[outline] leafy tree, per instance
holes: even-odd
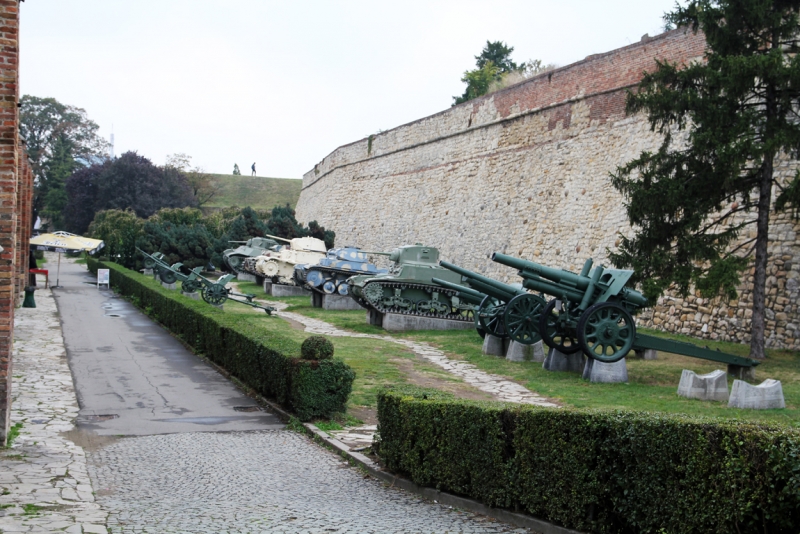
[[[612,183],[625,197],[628,218],[636,233],[630,238],[622,237],[619,251],[610,255],[615,266],[635,268],[635,279],[652,299],[671,287],[686,296],[693,285],[704,296],[736,297],[741,273],[752,257],[754,267],[750,357],[764,358],[767,250],[770,210],[800,207],[800,178],[796,175],[784,184],[774,174],[775,158],[796,153],[800,145],[800,124],[797,113],[800,102],[800,61],[798,43],[800,0],[693,0],[666,16],[668,23],[704,32],[708,46],[704,61],[682,66],[659,61],[655,71],[644,75],[637,93],[628,95],[627,108],[629,113],[646,112],[652,129],[663,134],[663,143],[656,152],[645,152],[612,175]],[[754,227],[756,237],[739,241],[744,230]],[[779,191],[777,204],[770,203],[773,187]]]
[[[192,166],[191,161],[191,156],[181,153],[177,153],[167,157],[167,159],[165,167],[176,169],[186,175],[187,181],[193,193],[197,206],[201,206],[209,202],[221,192],[221,183],[212,179],[211,175],[207,173],[200,167]]]
[[[63,189],[65,178],[76,168],[86,166],[106,157],[109,143],[97,135],[98,125],[89,119],[83,109],[73,106],[62,104],[53,98],[41,98],[25,94],[20,100],[20,135],[25,141],[35,179],[34,210],[36,214],[51,216],[59,212],[64,200],[63,192],[57,192],[48,200],[48,194],[51,189]],[[74,167],[64,175],[66,164]]]
[[[78,166],[71,154],[70,143],[63,133],[57,137],[53,150],[52,157],[43,164],[42,172],[44,177],[40,189],[40,194],[44,196],[42,206],[41,215],[50,220],[50,225],[53,230],[59,230],[64,228],[63,213],[66,207],[68,198],[65,186],[66,179],[71,175]]]
[[[137,216],[132,210],[119,210],[113,209],[98,212],[89,226],[88,232],[91,237],[105,241],[105,247],[98,252],[99,255],[107,256],[113,261],[132,269],[138,269],[143,260],[135,249],[137,240],[142,236],[145,221]]]
[[[101,164],[97,164],[77,170],[65,181],[65,192],[67,196],[67,201],[63,213],[64,224],[67,231],[79,234],[85,233],[95,217],[96,210],[95,206],[97,194],[97,184],[107,167],[111,165],[110,160]]]
[[[205,267],[211,259],[214,252],[214,240],[203,224],[177,224],[166,218],[154,216],[144,223],[143,233],[136,241],[138,247],[148,253],[160,252],[165,255],[165,261],[171,264],[182,262],[185,271],[198,267]]]

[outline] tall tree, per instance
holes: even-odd
[[[614,265],[634,268],[646,294],[653,299],[671,287],[685,296],[693,286],[706,296],[736,297],[742,271],[752,260],[754,265],[750,356],[765,358],[765,315],[767,256],[770,210],[792,207],[796,216],[800,203],[800,177],[779,178],[774,171],[776,157],[796,155],[800,146],[800,60],[798,45],[800,0],[693,0],[666,16],[667,22],[704,33],[708,46],[704,61],[681,65],[659,62],[655,71],[644,75],[637,92],[628,96],[627,109],[629,113],[646,112],[652,129],[663,134],[663,142],[657,152],[645,152],[612,174],[612,183],[625,197],[628,218],[635,232],[631,238],[623,237],[619,251],[610,255]],[[743,239],[743,230],[755,227],[755,238]],[[771,203],[773,187],[779,189],[778,203]]]
[[[183,153],[177,153],[167,157],[165,168],[174,168],[185,174],[189,185],[195,198],[197,205],[202,206],[208,203],[220,193],[222,186],[221,182],[216,181],[200,167],[191,165],[191,156]]]
[[[34,209],[37,214],[46,208],[51,214],[58,211],[58,205],[48,206],[47,197],[51,189],[63,189],[63,176],[50,172],[54,160],[71,159],[75,168],[91,165],[101,159],[107,157],[108,143],[97,135],[98,125],[87,117],[85,110],[77,107],[63,104],[52,98],[42,98],[24,94],[20,101],[20,135],[25,141],[35,179]],[[61,201],[61,196],[55,195],[52,200]]]

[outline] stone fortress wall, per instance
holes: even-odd
[[[337,244],[357,246],[370,250],[388,250],[400,245],[419,242],[440,248],[441,258],[508,283],[519,281],[514,270],[490,261],[490,253],[498,251],[554,267],[579,271],[587,257],[608,266],[606,250],[618,246],[618,234],[631,235],[620,194],[610,185],[609,173],[647,149],[656,149],[661,142],[642,115],[625,116],[625,92],[637,84],[643,71],[655,69],[655,59],[684,63],[702,58],[705,46],[704,37],[682,30],[675,30],[545,73],[510,88],[336,149],[305,175],[296,215],[301,222],[316,221],[337,233]],[[738,301],[663,296],[655,307],[639,315],[639,324],[710,339],[748,341],[752,281],[748,274],[742,284]],[[774,214],[771,223],[770,264],[768,272],[768,346],[798,349],[800,345],[798,298],[800,275],[800,226],[784,214]],[[794,174],[797,162],[781,161],[776,168],[785,178]]]

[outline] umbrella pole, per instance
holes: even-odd
[[[60,271],[60,266],[61,254],[59,251],[58,256],[57,276],[57,280],[56,287],[58,288],[60,287],[59,283]]]

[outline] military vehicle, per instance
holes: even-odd
[[[349,291],[348,278],[358,274],[373,275],[386,273],[387,269],[381,269],[368,261],[367,253],[357,248],[349,247],[328,250],[327,255],[316,264],[304,264],[295,266],[295,279],[298,284],[321,294],[331,294],[348,295]]]
[[[287,243],[274,251],[267,251],[263,254],[253,258],[249,258],[244,262],[243,267],[246,271],[270,280],[274,283],[289,285],[297,285],[294,276],[295,265],[304,264],[316,265],[326,254],[326,249],[324,241],[310,237],[287,239],[269,235],[270,238]]]
[[[461,280],[461,276],[438,265],[439,255],[438,249],[418,244],[401,246],[390,253],[368,253],[388,256],[393,265],[386,274],[377,274],[357,275],[348,279],[349,293],[362,307],[384,313],[393,313],[469,321],[474,321],[474,306],[458,296],[457,290],[440,286],[432,281],[434,277],[440,280],[464,286]]]
[[[259,256],[279,245],[275,240],[263,237],[255,237],[245,241],[230,241],[230,243],[239,243],[243,245],[235,249],[226,249],[222,255],[224,264],[232,271],[238,273],[243,271],[243,263],[246,258]]]

